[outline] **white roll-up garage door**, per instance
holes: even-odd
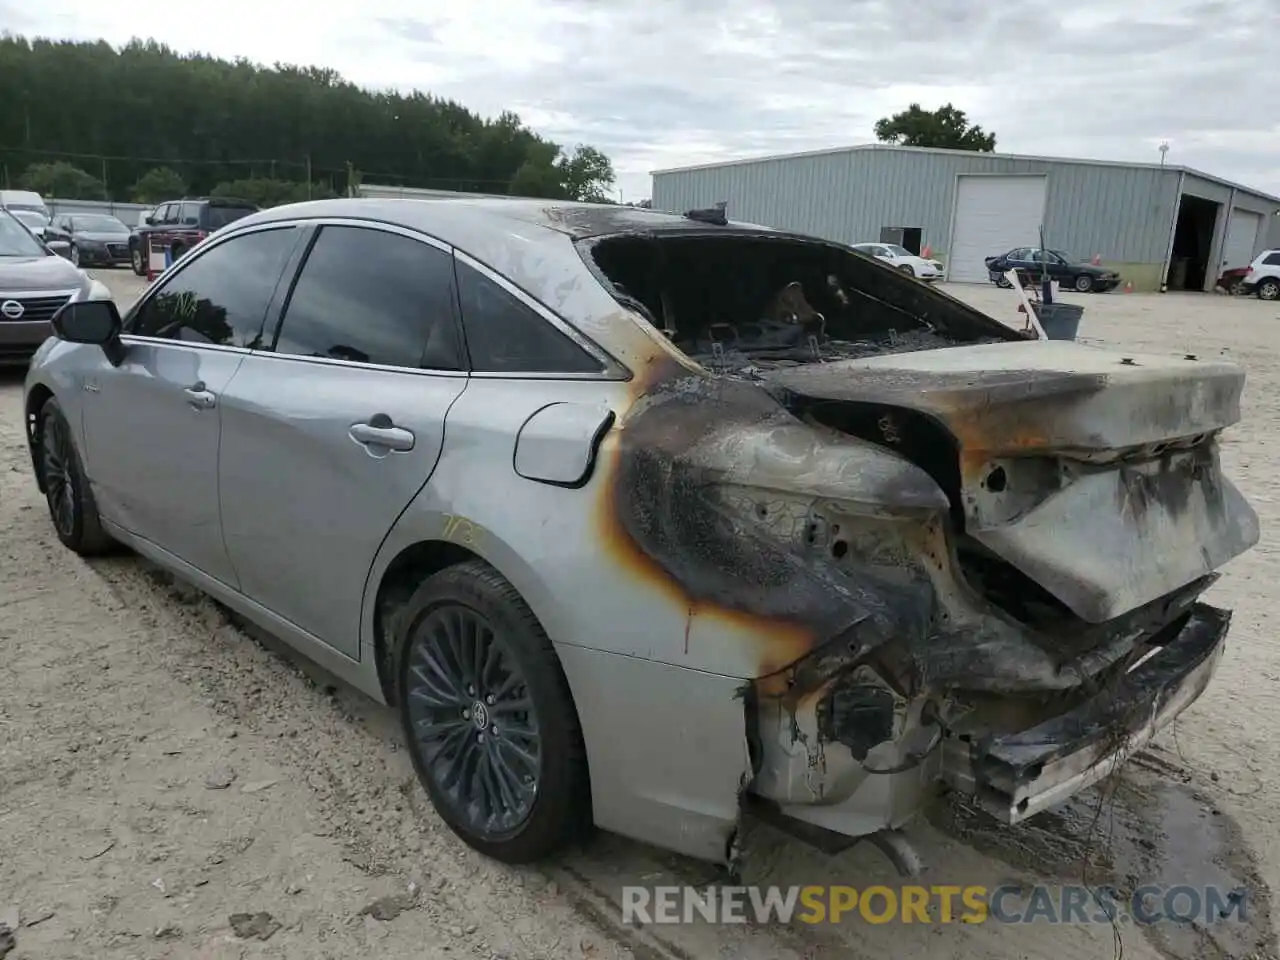
[[[1253,259],[1255,245],[1261,228],[1263,216],[1259,213],[1234,208],[1231,213],[1222,259],[1224,260],[1223,269],[1248,266]]]
[[[988,274],[984,261],[986,257],[999,254],[1020,246],[1039,246],[1039,233],[1045,206],[1046,178],[1041,176],[960,175],[958,179],[951,247],[946,256],[949,280],[961,282],[987,282]]]

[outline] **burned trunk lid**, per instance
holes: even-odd
[[[1244,372],[1234,364],[1185,358],[1117,354],[1069,342],[1050,341],[973,345],[796,367],[770,372],[765,379],[783,391],[790,406],[815,420],[897,449],[929,470],[948,492],[963,532],[1037,582],[1087,622],[1106,622],[1214,570],[1258,542],[1257,516],[1221,472],[1215,436],[1239,419]]]

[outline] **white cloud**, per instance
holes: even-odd
[[[332,67],[360,85],[428,90],[491,116],[509,108],[557,143],[594,143],[613,158],[626,199],[648,196],[650,169],[748,156],[869,142],[875,120],[918,100],[927,108],[951,101],[997,137],[1000,151],[1157,162],[1160,140],[1172,143],[1168,159],[1280,194],[1280,119],[1271,102],[1280,84],[1280,61],[1273,49],[1280,32],[1280,2],[1269,0],[1029,0],[1014,4],[985,4],[969,0],[647,0],[473,0],[468,5],[379,0],[343,7],[279,0],[219,0],[217,4],[157,6],[140,19],[135,8],[66,0],[0,0],[0,19],[16,32],[122,43],[142,33],[181,50]]]

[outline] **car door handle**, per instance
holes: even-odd
[[[188,404],[196,409],[212,409],[216,403],[216,395],[206,389],[204,382],[200,381],[190,387],[184,389]]]
[[[356,423],[350,427],[349,433],[353,440],[367,447],[380,447],[395,451],[408,451],[414,448],[415,436],[411,431],[394,425],[386,415],[377,415],[368,422]]]

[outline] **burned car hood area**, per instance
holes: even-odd
[[[1107,758],[1138,747],[1208,684],[1230,617],[1197,601],[1223,564],[1258,542],[1257,517],[1219,467],[1218,436],[1239,419],[1243,372],[1234,365],[1199,360],[1120,355],[1068,342],[1036,341],[867,256],[810,238],[732,228],[626,234],[578,241],[580,254],[622,306],[644,318],[667,348],[634,377],[631,403],[608,446],[607,547],[687,610],[686,655],[711,620],[741,639],[738,661],[724,669],[742,678],[752,768],[748,790],[793,821],[851,836],[894,827],[914,813],[921,784],[939,779],[976,794],[999,816],[1015,822],[1099,778]],[[873,781],[897,777],[893,790]]]

